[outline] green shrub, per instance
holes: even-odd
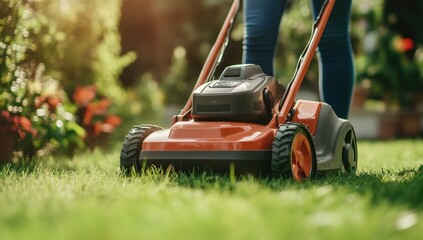
[[[193,87],[187,85],[188,71],[188,63],[186,59],[186,52],[185,47],[179,46],[174,49],[172,64],[161,86],[165,93],[164,100],[164,104],[169,105],[178,106],[182,108],[186,102]]]
[[[1,131],[19,135],[15,147],[19,156],[33,156],[46,154],[54,150],[62,149],[67,152],[83,146],[82,138],[86,132],[75,121],[73,105],[69,102],[66,94],[61,88],[58,81],[45,73],[46,66],[32,57],[37,50],[37,46],[34,41],[34,16],[30,7],[25,1],[17,0],[5,0],[0,3],[0,89]]]
[[[133,113],[137,113],[142,114],[142,118],[139,120],[147,120],[149,121],[158,119],[161,116],[163,108],[164,96],[163,92],[158,83],[153,78],[152,74],[148,73],[144,73],[141,77],[136,87],[130,90],[129,91],[133,103],[138,103],[134,105]]]
[[[370,80],[370,93],[372,98],[384,100],[388,109],[397,103],[400,107],[407,108],[412,107],[413,103],[413,98],[418,95],[423,91],[423,73],[419,65],[419,54],[423,49],[418,42],[418,38],[413,39],[409,36],[406,36],[394,27],[398,24],[401,15],[401,11],[387,10],[387,6],[396,1],[380,0],[376,0],[370,3],[364,0],[360,0],[355,2],[353,25],[352,29],[359,40],[360,45],[356,45],[357,72],[358,82],[365,80]],[[412,32],[416,35],[420,36],[419,32]],[[411,6],[406,4],[403,6]]]
[[[119,80],[119,76],[123,69],[135,59],[135,53],[129,53],[121,56],[120,37],[118,30],[121,0],[102,1],[98,0],[85,1],[81,0],[72,0],[56,1],[40,0],[33,3],[32,7],[37,20],[33,24],[34,33],[38,36],[35,40],[37,50],[34,57],[48,66],[47,73],[59,79],[68,94],[72,94],[76,87],[95,84],[100,93],[112,99],[115,103],[122,104],[126,94],[121,87]]]

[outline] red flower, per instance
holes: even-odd
[[[112,115],[111,115],[107,117],[106,118],[103,122],[95,122],[93,126],[93,131],[94,135],[99,135],[102,133],[111,133],[114,131],[115,127],[121,124],[121,120],[118,116]]]
[[[51,96],[45,97],[47,96],[40,96],[35,99],[35,107],[38,108],[42,106],[43,104],[47,104],[50,112],[53,113],[55,112],[59,103],[61,103],[61,99],[59,97]]]
[[[78,105],[79,109],[78,112],[79,118],[86,130],[93,135],[97,136],[103,133],[110,133],[114,131],[115,127],[121,124],[121,119],[117,116],[108,114],[108,109],[112,103],[110,99],[104,98],[97,100],[98,98],[95,85],[92,85],[84,87],[76,87],[73,98],[74,102]]]
[[[86,106],[92,101],[93,101],[96,95],[96,86],[94,85],[88,85],[90,86],[81,87],[77,86],[74,93],[73,98],[74,102],[80,106]]]
[[[122,122],[121,118],[115,115],[111,115],[107,117],[104,122],[107,124],[109,124],[115,127],[121,124]]]
[[[395,47],[398,51],[403,52],[411,50],[414,48],[414,43],[413,39],[409,38],[398,38],[394,40],[394,45]]]
[[[0,125],[1,127],[9,125],[13,123],[13,121],[12,117],[11,117],[9,112],[5,110],[2,110],[0,116],[0,121],[1,125]]]
[[[4,110],[2,110],[0,116],[0,123],[1,123],[0,127],[4,129],[8,128],[13,131],[17,132],[17,133],[21,139],[25,138],[26,134],[30,134],[34,137],[37,133],[36,129],[33,128],[32,125],[31,121],[27,118],[23,116],[16,115],[12,116],[8,111]]]
[[[111,105],[111,101],[107,99],[103,99],[98,102],[94,103],[90,103],[87,105],[85,113],[83,119],[83,123],[84,125],[88,125],[91,121],[93,116],[104,115],[106,115],[108,111],[108,107]]]

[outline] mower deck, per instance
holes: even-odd
[[[237,172],[268,172],[270,167],[270,162],[272,151],[272,146],[275,130],[262,125],[257,124],[232,122],[189,122],[177,122],[171,129],[161,130],[147,137],[143,143],[139,158],[140,163],[147,158],[147,164],[160,165],[165,168],[170,165],[179,170],[192,170],[193,166],[197,168],[209,168],[213,170],[224,171],[228,171],[230,164],[234,162]]]

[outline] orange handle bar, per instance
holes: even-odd
[[[209,80],[212,76],[217,65],[217,63],[222,54],[227,43],[227,38],[229,34],[235,18],[240,6],[240,0],[234,0],[217,38],[208,56],[202,69],[195,85],[193,91],[200,86]],[[191,94],[185,106],[177,117],[177,121],[183,120],[192,107],[192,94]]]
[[[331,13],[336,0],[327,0],[323,6],[321,12],[316,20],[314,24],[313,31],[311,38],[305,51],[299,60],[299,64],[294,75],[293,79],[290,84],[287,90],[286,96],[280,101],[283,101],[278,116],[278,124],[284,124],[286,121],[289,113],[293,107],[295,102],[295,97],[297,94],[305,76],[314,56],[319,43],[322,36]]]

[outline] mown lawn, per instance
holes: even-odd
[[[359,142],[359,170],[357,176],[335,176],[304,183],[297,183],[287,180],[255,179],[249,176],[232,182],[230,178],[203,174],[192,175],[162,174],[151,171],[140,177],[121,177],[118,170],[119,146],[109,152],[93,151],[68,159],[45,158],[27,166],[7,166],[0,169],[0,239],[212,239],[422,239],[423,233],[423,140],[400,140],[384,142]]]

